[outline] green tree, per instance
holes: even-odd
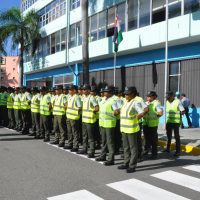
[[[24,55],[27,53],[32,55],[32,57],[35,53],[39,44],[41,37],[39,30],[39,15],[33,10],[29,11],[26,15],[23,15],[23,14],[19,8],[12,8],[8,10],[0,13],[0,51],[5,53],[5,49],[4,46],[9,37],[10,39],[11,37],[12,43],[11,48],[14,49],[19,48],[20,63],[19,70],[19,86],[23,86],[23,79],[24,65],[23,67],[24,59]]]

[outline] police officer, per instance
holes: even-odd
[[[67,100],[65,95],[61,92],[63,92],[63,86],[61,85],[57,86],[56,86],[55,90],[56,94],[53,105],[53,110],[54,122],[53,124],[55,136],[55,141],[50,144],[60,145],[58,146],[60,147],[64,147],[65,143],[65,125],[66,115],[65,104]]]
[[[21,131],[22,129],[22,123],[21,108],[21,98],[20,87],[17,87],[15,90],[14,102],[13,104],[14,114],[15,118],[16,126],[14,129],[17,131]]]
[[[21,90],[22,95],[21,98],[21,105],[22,121],[23,125],[22,130],[22,134],[29,134],[29,130],[31,122],[30,114],[30,110],[31,106],[30,107],[31,101],[31,95],[27,89],[26,87],[22,87]]]
[[[125,90],[124,94],[125,94],[126,101],[122,108],[121,107],[120,120],[120,130],[122,134],[123,145],[124,153],[124,164],[119,166],[118,165],[118,169],[126,169],[127,173],[131,173],[134,172],[137,164],[138,153],[137,140],[137,134],[139,133],[140,129],[139,123],[139,119],[143,117],[144,113],[142,108],[139,102],[135,101],[134,97],[135,98],[137,94],[137,91],[135,87],[126,87]],[[116,113],[120,112],[116,109]]]
[[[8,128],[13,129],[15,128],[15,124],[14,111],[13,107],[14,101],[14,88],[10,87],[8,89],[7,107],[8,113],[8,119],[9,123],[8,124]]]
[[[106,86],[104,90],[103,90],[105,98],[105,99],[101,101],[99,111],[99,118],[100,118],[99,122],[101,127],[102,147],[101,153],[99,157],[96,158],[96,161],[105,161],[104,164],[106,166],[114,165],[114,156],[115,150],[114,137],[116,125],[116,115],[115,117],[114,112],[116,109],[115,105],[116,100],[113,98],[114,87],[110,86]],[[106,162],[106,155],[108,149],[108,158]]]
[[[79,144],[79,139],[80,131],[79,126],[80,114],[82,107],[81,99],[77,93],[77,86],[73,85],[70,85],[69,88],[69,96],[67,101],[65,105],[66,109],[67,122],[66,120],[67,126],[68,141],[67,145],[64,146],[64,149],[71,149],[72,152],[78,152]]]
[[[170,90],[167,94],[166,113],[167,111],[167,121],[166,128],[168,141],[167,142],[167,147],[164,151],[169,153],[170,151],[171,142],[172,136],[172,132],[174,129],[174,133],[176,142],[176,151],[174,154],[175,158],[176,157],[180,156],[180,140],[179,129],[181,121],[180,112],[182,116],[184,113],[184,108],[181,103],[179,99],[175,99],[175,96],[173,92],[171,91]]]
[[[39,139],[40,137],[40,96],[39,91],[37,87],[33,87],[32,90],[31,108],[32,125],[32,133],[28,136],[35,136],[36,139]]]
[[[7,127],[8,125],[8,119],[7,104],[7,100],[8,96],[9,96],[7,92],[7,88],[3,86],[1,88],[1,92],[0,99],[1,97],[0,101],[0,105],[1,109],[0,108],[1,112],[1,116],[0,121],[1,119],[0,123],[1,125]]]
[[[152,152],[151,160],[152,159],[156,159],[157,157],[157,151],[158,135],[157,131],[159,122],[159,116],[160,118],[163,114],[163,110],[162,110],[160,101],[157,99],[157,95],[155,91],[149,91],[147,95],[147,103],[149,112],[144,116],[144,121],[146,125],[145,125],[143,130],[145,139],[145,144],[146,142],[145,149],[146,147],[145,152],[144,154],[147,155],[150,148],[151,148]]]
[[[51,120],[51,112],[52,106],[51,101],[51,97],[48,91],[48,88],[47,88],[43,86],[41,89],[40,102],[40,134],[41,134],[40,138],[45,139],[42,141],[47,142],[51,141],[50,140],[50,136],[51,128],[50,124],[52,123]]]
[[[88,153],[88,157],[90,158],[94,158],[95,156],[95,142],[94,138],[95,135],[94,130],[95,132],[96,113],[97,112],[99,111],[99,107],[97,102],[94,96],[90,95],[90,91],[91,89],[90,85],[86,84],[83,87],[83,95],[84,93],[82,112],[82,132],[83,144],[83,148],[82,150],[77,152],[79,154],[86,154]],[[89,154],[87,151],[88,147],[88,143],[89,145]]]

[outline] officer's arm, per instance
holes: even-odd
[[[139,119],[143,118],[146,112],[145,113],[140,103],[138,102],[136,103],[135,103],[134,107],[135,105],[135,110],[136,110],[138,114],[137,115],[138,120]]]
[[[156,107],[157,117],[161,117],[163,114],[163,109],[162,109],[160,104],[159,103]]]
[[[180,114],[183,115],[185,114],[185,110],[181,102],[180,102],[178,107],[180,111]]]

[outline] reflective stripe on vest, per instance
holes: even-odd
[[[64,95],[62,94],[56,98],[55,97],[55,101],[53,107],[53,115],[57,115],[62,116],[60,115],[65,115],[66,112],[64,106]]]
[[[68,99],[68,103],[66,113],[67,118],[69,119],[76,120],[80,119],[80,115],[78,109],[77,105],[76,107],[76,103],[78,96],[79,95],[73,95],[72,97]]]
[[[99,119],[99,123],[102,123],[99,125],[105,128],[111,128],[116,127],[116,117],[114,115],[114,111],[112,110],[112,106],[115,101],[111,96],[110,98],[106,100],[102,100],[102,103],[100,103]]]
[[[134,99],[129,102],[126,102],[121,109],[120,120],[120,131],[124,133],[130,134],[138,132],[140,129],[139,122],[137,118],[137,112],[132,109],[133,106],[135,102],[135,100]]]
[[[91,107],[91,99],[93,98],[95,98],[90,95],[86,97],[84,97],[83,102],[82,118],[82,122],[87,123],[88,123],[92,124],[96,122],[96,114],[94,112],[94,108]]]
[[[181,122],[180,118],[180,114],[179,105],[180,101],[176,99],[172,102],[171,104],[168,100],[166,105],[167,119],[167,123],[179,123]]]
[[[38,100],[38,95],[40,94],[37,94],[33,96],[31,100],[31,112],[36,113],[40,113],[40,102],[36,100]]]

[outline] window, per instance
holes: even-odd
[[[114,34],[114,28],[115,14],[115,7],[111,7],[113,8],[108,9],[107,22],[107,37],[113,36]]]
[[[165,21],[166,10],[165,7],[165,1],[167,0],[153,0],[152,3],[152,24],[159,23],[157,22]]]
[[[169,0],[169,18],[173,18],[181,15],[181,9],[182,1],[180,0]]]
[[[169,90],[174,92],[179,91],[180,79],[180,62],[173,62],[169,64]]]
[[[184,14],[186,14],[197,11],[199,9],[200,5],[199,4],[199,0],[184,0]]]
[[[55,33],[53,34],[51,34],[51,54],[54,54],[55,52]]]
[[[125,31],[125,17],[126,7],[125,3],[121,3],[123,4],[119,4],[117,7],[117,14],[119,18],[119,21],[121,28],[122,31]]]
[[[128,3],[128,30],[132,30],[137,28],[138,26],[138,0],[129,0]]]
[[[76,46],[78,46],[82,44],[82,40],[81,27],[81,23],[79,22],[80,23],[76,23],[76,38],[77,42],[76,40]]]
[[[60,41],[61,37],[60,36],[60,31],[57,31],[55,34],[55,38],[56,48],[55,52],[59,52],[61,48],[60,47]]]
[[[70,33],[69,44],[70,49],[71,48],[76,46],[76,24],[74,24],[70,26]]]
[[[66,46],[66,29],[62,29],[61,32],[61,51],[65,50]]]
[[[75,9],[79,7],[80,7],[80,0],[71,0],[71,10]]]
[[[98,25],[99,23],[98,30],[98,39],[101,39],[106,37],[106,18],[107,14],[106,10],[99,13],[99,20],[98,18],[99,22]]]
[[[97,35],[98,31],[97,30],[98,25],[97,21],[98,23],[97,19],[97,15],[98,14],[94,15],[91,17],[90,18],[90,41],[96,41],[97,39]]]
[[[140,0],[140,2],[139,0],[140,4],[139,19],[139,27],[143,27],[149,25],[150,25],[150,2],[152,1],[146,0]]]

